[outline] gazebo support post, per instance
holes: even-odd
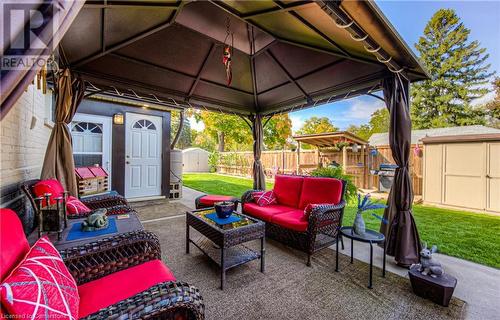
[[[388,78],[382,80],[384,99],[390,114],[389,142],[393,157],[398,167],[395,172],[394,181],[387,201],[388,207],[384,213],[384,217],[388,224],[381,224],[380,231],[386,235],[386,246],[387,254],[394,257],[398,265],[406,267],[419,262],[419,254],[421,247],[418,231],[412,213],[413,192],[412,183],[409,172],[409,161],[411,141],[411,123],[409,103],[409,81],[399,74],[395,74]]]
[[[360,147],[361,151],[361,161],[363,165],[363,169],[362,173],[363,177],[363,188],[366,188],[366,169],[365,152],[365,145],[361,145]]]
[[[297,151],[296,157],[297,155],[297,161],[296,174],[299,175],[300,173],[300,156],[301,142],[299,142],[301,141],[297,142],[297,149],[296,153]]]
[[[257,114],[255,115],[251,115],[250,118],[252,124],[253,146],[254,163],[253,164],[253,188],[256,190],[265,190],[266,187],[265,182],[265,176],[263,167],[261,161],[261,155],[263,147],[263,132],[262,115]]]
[[[344,145],[342,148],[342,170],[345,175],[347,172],[347,146]]]

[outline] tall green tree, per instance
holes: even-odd
[[[488,125],[495,127],[500,129],[500,77],[496,77],[492,83],[494,87],[496,94],[494,100],[486,104],[485,107],[487,111],[488,115]]]
[[[485,113],[483,108],[474,108],[470,102],[486,94],[489,90],[485,87],[493,73],[488,71],[491,65],[486,63],[489,56],[485,48],[481,48],[479,41],[469,41],[470,30],[466,28],[453,9],[440,9],[432,17],[426,26],[423,35],[415,45],[425,66],[431,75],[432,79],[413,84],[411,89],[413,128],[425,128],[481,124],[485,122]]]

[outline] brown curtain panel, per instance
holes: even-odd
[[[421,248],[419,234],[412,213],[413,192],[409,169],[409,158],[411,147],[411,124],[409,104],[409,81],[396,73],[393,77],[384,79],[382,83],[385,102],[390,114],[389,142],[393,157],[398,167],[395,172],[393,184],[387,201],[388,207],[383,214],[388,224],[381,224],[381,231],[386,236],[387,254],[394,256],[396,261],[399,265],[406,266],[419,262],[419,252]]]
[[[56,104],[55,115],[56,121],[49,140],[45,155],[41,176],[42,179],[56,178],[71,195],[77,196],[77,184],[74,169],[75,169],[73,155],[71,134],[68,125],[76,112],[77,108],[84,96],[85,88],[84,81],[78,77],[73,77],[69,70],[65,69],[62,74],[58,79],[55,89],[56,97]]]
[[[252,125],[252,132],[254,141],[253,146],[254,159],[253,170],[253,188],[260,190],[265,190],[266,187],[265,182],[265,176],[263,167],[261,161],[261,156],[263,144],[263,131],[262,116],[258,114],[251,117]]]

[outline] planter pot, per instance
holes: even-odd
[[[236,208],[235,207],[235,203],[230,201],[225,201],[221,202],[216,202],[214,205],[217,216],[221,219],[224,219],[230,217],[233,212]]]

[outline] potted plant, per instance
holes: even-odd
[[[362,197],[358,192],[358,201],[357,212],[354,220],[353,227],[353,231],[355,234],[363,236],[366,230],[365,223],[362,215],[364,211],[386,208],[387,206],[383,204],[372,202],[370,199],[370,194],[367,194]],[[371,214],[385,223],[385,219],[373,213]]]

